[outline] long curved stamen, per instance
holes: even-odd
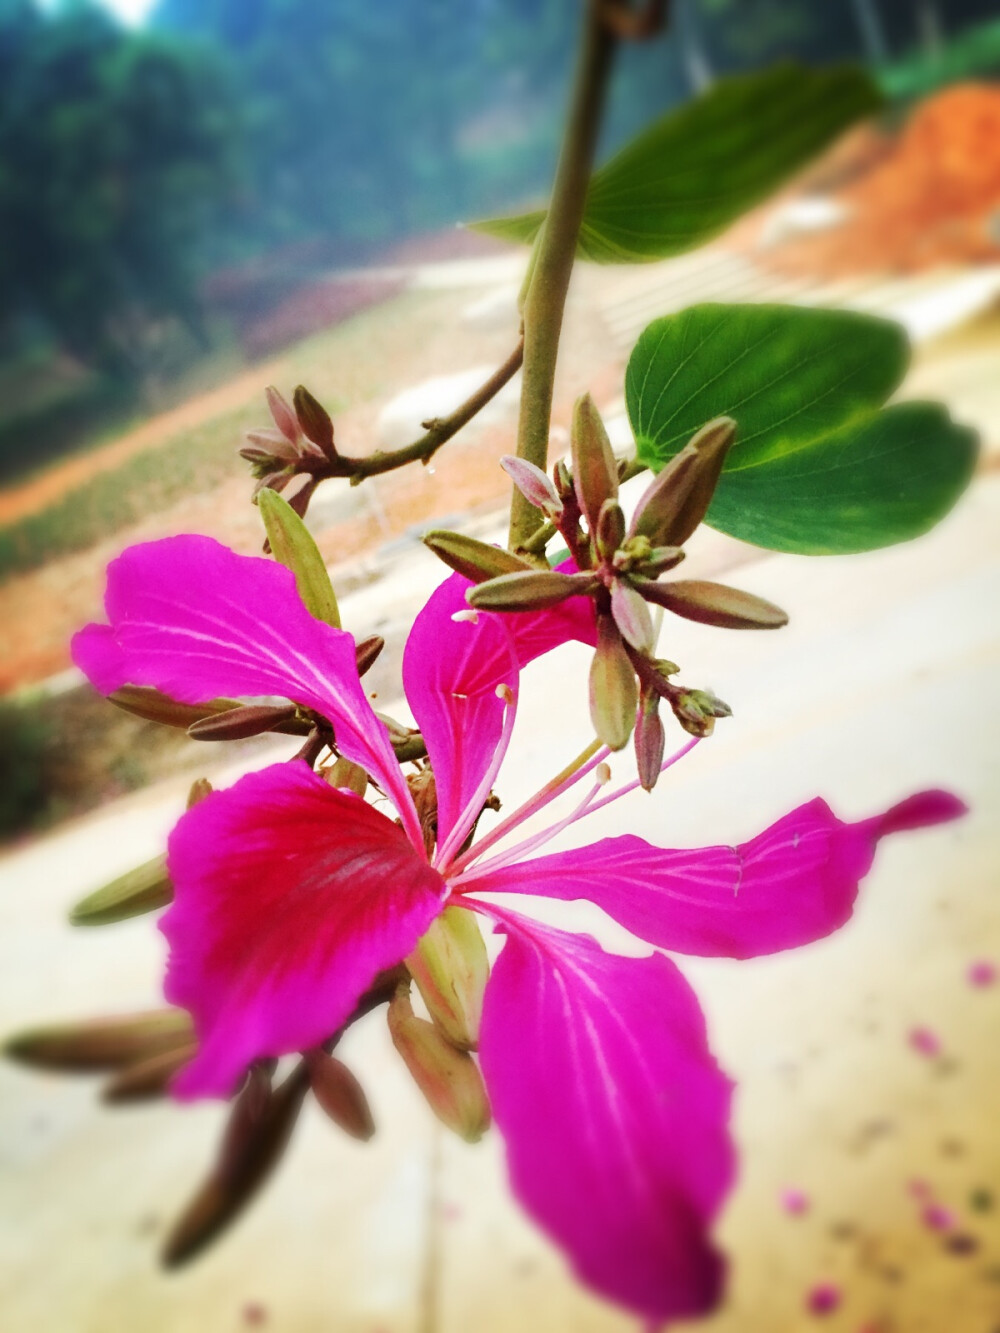
[[[515,810],[460,857],[456,858],[452,868],[456,872],[461,872],[508,834],[548,804],[562,795],[596,768],[612,752],[596,739],[547,784]]]
[[[465,840],[479,815],[496,779],[509,746],[517,710],[517,693],[506,685],[498,685],[496,693],[506,704],[502,732],[491,762],[479,786],[465,806],[444,843],[436,853],[433,863],[436,868],[443,871]]]
[[[601,799],[587,809],[582,813],[591,814],[642,786],[641,782],[637,779]],[[701,737],[694,737],[680,749],[662,763],[659,772],[663,773],[686,755],[700,743]]]
[[[606,764],[600,764],[597,781],[579,804],[563,819],[508,849],[499,855],[478,864],[458,876],[449,876],[449,887],[454,888],[475,880],[481,876],[523,859],[553,839],[588,811],[598,794],[610,780],[610,770]]]

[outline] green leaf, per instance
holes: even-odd
[[[767,70],[720,80],[706,93],[655,122],[592,176],[578,246],[578,255],[601,263],[646,262],[682,253],[705,242],[766,197],[857,119],[873,113],[881,104],[881,95],[867,73],[854,65],[815,70],[794,63],[784,63]],[[543,209],[521,216],[473,222],[472,228],[510,241],[531,243],[544,217]]]
[[[909,358],[905,332],[893,323],[852,312],[763,305],[730,306],[706,304],[654,322],[641,335],[626,370],[626,400],[640,459],[658,472],[706,421],[723,413],[734,417],[739,427],[705,520],[712,526],[761,547],[807,554],[847,553],[877,548],[920,535],[944,515],[967,484],[975,462],[976,442],[972,431],[954,424],[937,405],[913,403],[881,407],[901,382]]]
[[[300,517],[282,497],[266,487],[260,492],[257,500],[272,551],[276,559],[294,573],[298,590],[304,604],[314,617],[337,628],[341,625],[336,597],[317,545]]]

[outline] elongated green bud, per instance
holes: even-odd
[[[129,1065],[166,1050],[175,1050],[193,1040],[193,1028],[189,1015],[181,1010],[166,1009],[48,1026],[17,1034],[5,1043],[4,1051],[7,1056],[25,1064],[66,1072],[83,1072],[111,1069]]]
[[[618,468],[604,424],[590,395],[585,393],[575,404],[571,429],[571,450],[575,491],[580,509],[586,518],[591,534],[596,534],[601,507],[607,499],[618,499]]]
[[[75,926],[99,926],[125,920],[169,905],[173,898],[173,886],[167,872],[165,856],[160,855],[128,872],[84,898],[71,909],[68,920]]]
[[[709,506],[727,454],[735,439],[736,423],[729,417],[719,417],[705,425],[660,473],[644,494],[634,514],[629,536],[644,535],[656,546],[682,546],[702,521]]]
[[[184,729],[203,719],[221,714],[241,706],[237,700],[222,698],[198,705],[179,703],[153,687],[124,686],[107,696],[108,701],[124,711],[148,721]]]
[[[643,597],[691,621],[729,629],[775,629],[787,624],[788,616],[781,608],[757,596],[713,582],[690,580],[679,580],[648,585],[645,581],[633,580]]]
[[[534,570],[501,575],[466,591],[466,599],[470,606],[478,610],[508,611],[538,610],[554,606],[572,596],[586,594],[597,586],[597,581],[592,574],[584,572],[568,575],[552,571]]]
[[[160,1258],[165,1267],[174,1268],[189,1261],[216,1239],[251,1201],[285,1152],[310,1085],[305,1063],[300,1063],[277,1090],[251,1081],[235,1103],[222,1142],[217,1163],[170,1232]]]
[[[543,470],[527,460],[508,455],[500,459],[501,465],[523,496],[547,517],[555,521],[561,518],[563,511],[563,503],[556,490],[554,483]]]
[[[263,489],[256,498],[272,551],[276,559],[294,573],[299,594],[306,607],[315,618],[337,628],[341,625],[337,602],[325,565],[314,540],[299,515],[282,497],[272,490]]]
[[[155,1099],[166,1095],[173,1077],[195,1055],[196,1043],[193,1038],[174,1049],[157,1053],[124,1068],[104,1085],[101,1094],[102,1101],[111,1104],[129,1103]]]
[[[595,544],[597,556],[602,560],[611,561],[625,539],[625,522],[624,515],[616,499],[608,499],[602,504],[597,523]]]
[[[478,1044],[484,990],[489,976],[489,961],[478,924],[473,914],[465,909],[450,905],[432,924],[406,962],[432,1018],[453,1045],[461,1049],[474,1050]]]
[[[640,783],[646,791],[652,791],[658,780],[665,750],[665,732],[659,713],[659,697],[655,691],[642,689],[634,736],[634,746]]]
[[[648,655],[652,651],[654,644],[654,631],[651,616],[643,598],[625,579],[615,578],[611,591],[611,611],[616,624],[624,640],[638,651]]]
[[[275,706],[269,705],[245,705],[199,720],[188,727],[188,734],[192,739],[204,741],[221,741],[245,739],[269,732],[294,719],[296,715],[296,705]]]
[[[533,570],[534,566],[513,553],[461,534],[444,530],[434,530],[424,534],[422,539],[425,545],[450,568],[476,583],[510,573]]]
[[[470,1054],[456,1049],[432,1023],[414,1015],[406,986],[399,986],[388,1008],[388,1023],[393,1042],[435,1115],[449,1128],[468,1142],[477,1142],[489,1126],[491,1117],[489,1103],[478,1067]]]
[[[611,616],[597,615],[597,648],[591,665],[589,681],[591,719],[597,736],[612,750],[621,750],[627,743],[636,720],[638,693],[634,671],[625,651],[618,628]]]
[[[321,1107],[336,1124],[352,1137],[362,1141],[368,1141],[375,1133],[375,1126],[368,1100],[358,1080],[344,1063],[317,1047],[305,1054],[312,1091]]]

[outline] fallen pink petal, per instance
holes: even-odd
[[[936,1058],[943,1052],[943,1044],[941,1039],[935,1031],[927,1027],[920,1026],[910,1030],[907,1039],[910,1046],[917,1053],[928,1058]]]
[[[831,1282],[825,1282],[815,1285],[808,1293],[806,1299],[806,1308],[812,1315],[823,1316],[833,1314],[840,1308],[843,1298],[843,1293],[839,1286]]]
[[[968,984],[975,988],[988,988],[995,984],[997,977],[997,969],[996,964],[989,960],[980,960],[971,964],[967,973]]]
[[[780,1195],[780,1204],[784,1211],[792,1216],[801,1216],[807,1213],[811,1206],[811,1200],[808,1194],[798,1188],[789,1188],[782,1191]]]

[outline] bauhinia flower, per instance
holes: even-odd
[[[705,1023],[693,992],[663,949],[691,955],[746,958],[807,944],[844,925],[881,836],[954,818],[963,806],[946,792],[924,792],[858,824],[840,822],[822,800],[810,801],[743,845],[667,851],[629,834],[539,856],[548,839],[639,784],[608,793],[607,749],[596,744],[478,840],[476,830],[508,749],[517,709],[520,666],[570,637],[595,643],[594,607],[582,597],[534,612],[472,615],[466,608],[467,580],[455,573],[434,593],[412,627],[402,665],[407,698],[426,745],[438,801],[432,835],[359,680],[352,636],[309,616],[285,567],[236,555],[207,538],[183,537],[130,549],[108,569],[107,626],[90,626],[75,639],[74,659],[106,694],[127,684],[154,686],[184,703],[201,703],[218,695],[283,696],[329,720],[340,755],[363,768],[399,819],[349,790],[335,788],[301,760],[272,765],[204,798],[181,818],[170,839],[168,861],[176,897],[161,922],[170,947],[165,995],[194,1016],[198,1049],[174,1083],[178,1097],[229,1096],[256,1060],[317,1048],[344,1024],[378,973],[407,959],[446,906],[460,906],[492,921],[504,941],[485,988],[478,1053],[495,1120],[505,1138],[512,1188],[529,1213],[564,1248],[582,1281],[652,1321],[705,1313],[718,1301],[725,1268],[710,1231],[734,1179],[735,1155],[728,1128],[731,1085],[709,1051]],[[657,951],[640,958],[609,954],[592,938],[564,933],[490,901],[495,893],[591,901]],[[514,831],[583,781],[587,792],[569,813],[513,846]]]

